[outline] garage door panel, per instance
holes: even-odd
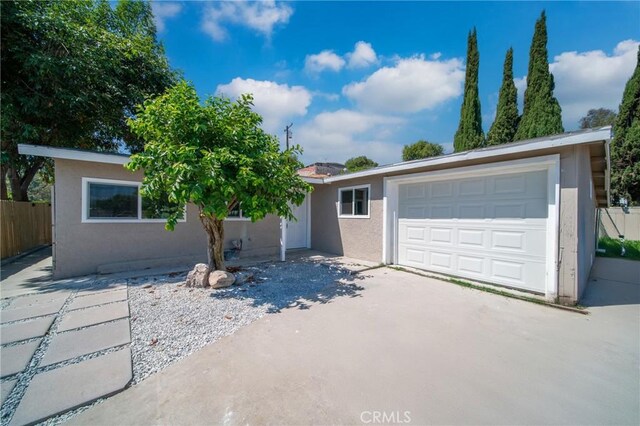
[[[546,171],[541,171],[432,182],[413,183],[399,186],[398,263],[406,265],[544,293],[546,275],[547,201]]]

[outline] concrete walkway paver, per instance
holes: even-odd
[[[72,293],[69,291],[63,291],[61,292],[29,295],[15,298],[11,301],[9,306],[6,308],[11,309],[24,308],[36,305],[46,304],[60,300],[64,300]]]
[[[26,368],[42,340],[42,338],[34,341],[8,347],[2,349],[2,359],[0,363],[0,377],[4,377],[21,372]]]
[[[85,403],[114,393],[124,388],[132,380],[131,353],[129,347],[114,352],[81,362],[38,374],[34,377],[9,425],[21,425],[34,423],[45,419],[56,413],[67,411]]]
[[[21,258],[16,264],[2,265],[0,325],[0,373],[4,379],[1,383],[2,397],[1,424],[21,425],[39,421],[121,390],[129,383],[132,377],[132,360],[129,346],[131,342],[126,282],[92,276],[52,281],[50,274],[51,264],[50,249]],[[80,330],[74,330],[79,327],[88,327]]]
[[[54,316],[50,316],[29,320],[31,321],[0,325],[0,344],[4,345],[11,343],[38,337],[44,336],[50,328],[55,318]]]
[[[70,305],[68,310],[75,310],[108,303],[127,300],[127,291],[125,287],[124,289],[120,290],[106,291],[81,297],[76,297]]]
[[[47,303],[12,309],[11,307],[4,309],[0,312],[0,323],[4,323],[38,317],[57,313],[65,303],[66,299],[57,299]]]
[[[40,365],[45,366],[70,359],[118,346],[124,345],[131,342],[129,319],[123,319],[114,322],[98,325],[75,331],[70,331],[58,334],[54,336]]]
[[[14,387],[17,382],[17,380],[6,380],[8,381],[3,381],[0,385],[0,406],[4,403],[6,399]]]
[[[57,330],[61,332],[87,326],[95,325],[109,321],[129,317],[129,311],[128,303],[124,301],[96,306],[80,310],[70,311],[64,316]]]

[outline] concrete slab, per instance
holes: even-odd
[[[17,382],[17,380],[6,380],[8,381],[3,381],[0,385],[0,406],[4,403],[7,398],[15,385]]]
[[[62,298],[42,304],[13,309],[9,307],[0,311],[0,323],[4,323],[31,318],[57,313],[64,304],[66,299]]]
[[[351,424],[372,423],[373,411],[397,416],[387,423],[400,423],[406,412],[412,424],[640,424],[638,397],[640,393],[640,339],[639,306],[610,306],[594,309],[591,315],[583,315],[498,296],[382,267],[353,277],[353,285],[342,289],[327,303],[311,303],[308,309],[286,309],[278,314],[269,315],[210,345],[70,420],[71,424]]]
[[[126,344],[131,342],[129,319],[124,319],[109,323],[90,327],[80,330],[61,333],[54,336],[40,365],[44,366],[59,362],[113,347]]]
[[[119,301],[127,300],[127,292],[126,288],[122,290],[117,290],[107,291],[82,297],[76,297],[69,306],[69,310],[74,310]]]
[[[83,286],[79,287],[75,297],[80,298],[115,291],[127,289],[127,285],[124,283],[102,283],[98,282],[91,285]]]
[[[65,331],[87,326],[100,324],[101,323],[127,317],[129,316],[129,307],[126,301],[91,307],[86,309],[67,312],[63,317],[58,328],[58,332]]]
[[[616,258],[595,257],[590,277],[600,279],[623,282],[640,286],[640,261]]]
[[[49,293],[29,295],[21,297],[17,297],[13,299],[8,307],[10,309],[22,308],[29,307],[34,305],[38,305],[47,304],[51,302],[58,301],[61,299],[66,299],[72,292],[63,290],[53,293]]]
[[[32,338],[44,336],[51,326],[54,320],[54,316],[50,316],[13,324],[8,324],[0,326],[0,344],[6,344]]]
[[[110,395],[123,389],[132,379],[131,349],[127,348],[76,364],[70,365],[38,374],[33,378],[10,423],[12,425],[21,425],[34,423],[85,404],[102,397]]]
[[[0,364],[0,377],[4,377],[21,372],[26,368],[42,340],[41,338],[37,340],[14,346],[0,348],[0,357],[2,361]]]
[[[51,246],[44,249],[37,251],[8,263],[2,261],[2,274],[0,288],[0,295],[2,298],[13,297],[28,294],[55,291],[56,289],[50,287],[52,265]]]

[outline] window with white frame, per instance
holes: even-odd
[[[170,203],[168,199],[154,200],[140,196],[141,183],[137,182],[90,178],[82,178],[83,190],[83,210],[82,219],[86,222],[122,222],[155,221],[164,222],[176,207]],[[185,209],[182,209],[181,221],[185,221]]]
[[[248,218],[244,217],[243,212],[241,208],[239,203],[236,203],[232,210],[228,213],[227,220],[250,220],[250,218]]]
[[[339,217],[356,218],[368,218],[370,213],[370,185],[363,185],[361,186],[357,186],[339,189]]]

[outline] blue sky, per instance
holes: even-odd
[[[565,130],[577,129],[579,119],[591,108],[605,107],[617,110],[625,84],[635,67],[640,36],[640,2],[273,2],[171,2],[157,1],[152,4],[160,38],[164,45],[171,64],[194,84],[201,96],[224,94],[233,98],[244,92],[254,93],[256,110],[264,116],[264,129],[283,139],[285,124],[293,123],[293,142],[304,148],[303,162],[344,161],[352,156],[366,155],[382,164],[399,161],[403,145],[424,139],[442,144],[447,152],[451,151],[462,99],[467,34],[472,27],[477,27],[480,56],[479,80],[484,130],[488,131],[495,114],[505,52],[510,46],[514,48],[514,75],[521,99],[525,89],[529,50],[535,22],[544,8],[547,14],[549,61],[556,83],[556,95],[562,107]]]

